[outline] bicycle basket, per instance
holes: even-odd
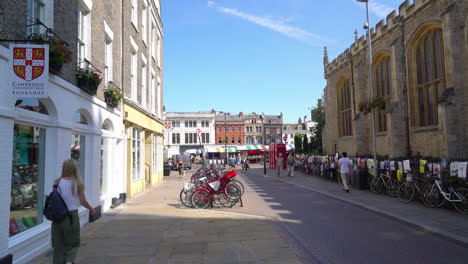
[[[196,185],[192,183],[184,183],[184,191],[186,191],[194,187]]]
[[[224,176],[226,179],[230,179],[236,176],[237,175],[237,171],[235,169],[225,174]]]
[[[218,190],[220,186],[220,180],[216,180],[218,181],[214,181],[207,184],[216,192],[217,190],[218,192]]]

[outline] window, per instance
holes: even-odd
[[[154,60],[156,60],[157,40],[156,42],[156,28],[154,19],[152,19],[151,24],[151,40],[150,47],[151,55]]]
[[[147,22],[148,18],[147,13],[148,15],[147,8],[147,4],[145,0],[143,0],[142,9],[142,22],[141,26],[142,36],[142,40],[146,45],[147,41],[147,34],[148,36],[147,27]]]
[[[161,102],[162,98],[161,89],[161,81],[159,76],[157,76],[158,85],[157,92],[157,101],[158,103],[156,107],[157,107],[157,111],[159,119],[160,118],[162,118],[161,112],[162,106],[161,108],[162,103]]]
[[[80,135],[73,133],[72,136],[71,154],[71,158],[75,159],[78,163],[80,167],[80,173],[83,180],[84,181],[86,175],[84,173],[84,165],[85,160],[82,156],[84,155],[85,151],[85,137],[84,135]]]
[[[250,136],[246,138],[246,144],[254,144],[254,142],[253,137],[250,137]]]
[[[197,121],[195,119],[193,122],[193,127],[197,127]]]
[[[263,144],[263,138],[261,137],[256,137],[256,144]]]
[[[426,28],[416,40],[412,56],[413,66],[411,69],[411,94],[413,114],[412,117],[413,124],[417,127],[434,126],[438,124],[437,100],[446,88],[445,69],[444,65],[443,42],[442,30],[439,28]]]
[[[209,134],[210,133],[205,133],[205,143],[209,144],[210,143]]]
[[[259,128],[259,132],[262,132],[262,127],[257,127]]]
[[[130,75],[131,79],[131,99],[135,101],[137,100],[137,59],[137,55],[136,50],[132,50],[131,57],[131,71]]]
[[[266,128],[266,134],[270,134],[270,128]]]
[[[173,133],[172,136],[172,144],[180,144],[180,133]]]
[[[138,11],[137,4],[138,0],[131,0],[131,24],[132,22],[135,27],[135,28],[139,28],[137,27],[138,23]]]
[[[161,36],[158,30],[157,50],[157,59],[159,68],[161,68]]]
[[[147,76],[146,57],[145,59],[143,55],[142,58],[141,77],[141,106],[144,108],[148,107],[147,106],[147,96],[146,98],[147,90]]]
[[[298,125],[297,128],[297,130],[302,130],[302,126],[300,125]]]
[[[45,135],[46,131],[42,128],[15,124],[13,130],[13,153],[11,181],[10,219],[9,228],[9,236],[11,237],[28,229],[35,227],[43,222],[42,210],[43,206],[44,188]]]
[[[158,137],[155,135],[153,135],[153,173],[157,173],[159,169],[158,166]]]
[[[218,137],[218,144],[221,144],[222,142],[222,141],[221,137]]]
[[[133,128],[132,141],[132,179],[133,181],[138,180],[142,178],[142,171],[141,173],[142,167],[142,140],[141,129],[135,128]]]
[[[267,138],[266,140],[266,144],[270,144],[270,138]]]
[[[374,82],[374,95],[377,97],[391,97],[392,90],[391,87],[390,56],[386,55],[382,55],[376,59],[376,60],[373,64],[375,65],[374,70],[373,76]],[[379,109],[375,111],[376,119],[376,128],[377,132],[383,132],[387,131],[387,121],[385,111]]]
[[[340,83],[338,90],[338,94],[339,116],[339,130],[340,136],[352,136],[352,124],[351,122],[352,118],[351,113],[352,115],[351,102],[351,96],[348,79],[343,79]]]
[[[282,143],[280,138],[277,138],[276,141],[276,143]],[[275,140],[274,138],[273,141]]]
[[[151,86],[149,90],[150,92],[150,106],[149,106],[151,113],[156,114],[155,107],[156,107],[155,104],[156,91],[154,90],[156,89],[155,84],[155,77],[154,72],[152,72],[151,77]]]
[[[238,132],[240,133],[242,131],[241,126],[238,126]]]
[[[294,138],[293,134],[290,134],[290,138]]]
[[[81,4],[79,4],[78,17],[78,32],[77,53],[77,59],[78,67],[83,68],[84,68],[84,61],[87,57],[86,50],[89,46],[88,37],[87,32],[89,32],[89,25],[88,20],[89,16],[89,12],[84,9]]]
[[[188,127],[188,121],[186,119],[185,123],[185,127]]]
[[[108,177],[109,173],[109,138],[106,138],[102,137],[101,140],[101,144],[100,159],[101,163],[100,168],[100,194],[103,195],[107,194],[108,192],[109,181]]]
[[[188,136],[188,133],[185,133],[185,144],[188,144],[189,143],[188,138],[189,140]]]
[[[235,126],[231,126],[231,132],[235,132]]]
[[[106,34],[105,42],[104,57],[105,64],[104,67],[104,72],[105,84],[106,84],[110,81],[112,81],[113,75],[112,77],[113,70],[112,63],[113,59],[112,50],[112,40],[106,36],[108,35]]]
[[[241,144],[241,137],[238,137],[237,141],[239,141],[236,143]]]
[[[180,127],[180,120],[174,120],[176,121],[172,121],[172,126],[173,128],[178,127]]]
[[[218,126],[218,132],[222,132],[222,127],[220,126]]]
[[[235,137],[231,137],[231,143],[234,144],[235,142]]]
[[[44,0],[31,0],[29,1],[28,2],[28,15],[29,17],[28,20],[32,21],[27,23],[29,24],[35,24],[36,20],[39,20],[44,23],[45,21],[45,5]],[[38,34],[44,33],[44,28],[40,25],[34,25],[36,26],[27,27],[28,35],[33,33]]]

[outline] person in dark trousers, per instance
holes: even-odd
[[[350,159],[348,158],[347,157],[347,152],[343,152],[342,154],[342,158],[338,160],[338,166],[340,169],[341,177],[343,184],[343,191],[348,192],[349,192],[349,188],[347,180],[348,179],[348,175],[352,169],[352,164]]]
[[[183,161],[179,159],[178,162],[177,167],[179,172],[179,176],[182,177],[184,172],[184,166]]]
[[[77,255],[80,244],[80,221],[78,213],[78,202],[90,211],[90,215],[94,217],[95,211],[87,201],[84,192],[84,184],[80,176],[79,164],[73,159],[63,161],[61,177],[55,180],[54,185],[58,185],[57,190],[61,195],[71,214],[59,222],[53,222],[51,231],[53,252],[53,264],[69,264],[74,263]]]

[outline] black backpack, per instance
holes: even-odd
[[[59,222],[66,218],[68,215],[72,225],[73,221],[67,206],[63,199],[61,195],[57,190],[57,188],[61,189],[58,185],[54,185],[53,188],[52,192],[47,196],[46,197],[45,203],[43,211],[43,215],[49,220],[55,222]]]

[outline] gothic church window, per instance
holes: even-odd
[[[339,130],[340,136],[352,136],[352,117],[351,96],[349,84],[348,79],[344,79],[339,83],[338,90],[338,94],[339,116]]]

